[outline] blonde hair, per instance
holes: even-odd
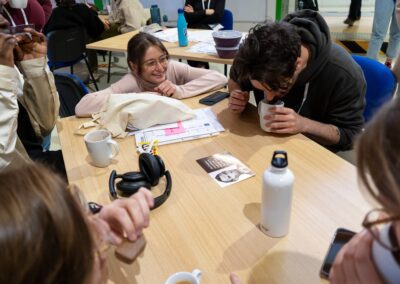
[[[67,189],[65,182],[58,176],[42,165],[30,164],[16,170],[4,172],[0,174],[0,283],[84,283],[92,270],[94,259],[94,242],[85,220],[84,212],[78,203]]]
[[[357,157],[358,175],[362,183],[372,197],[386,209],[389,213],[396,214],[400,214],[400,103],[399,99],[395,99],[383,106],[366,127],[365,131],[359,137],[357,143]]]

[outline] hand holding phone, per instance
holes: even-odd
[[[355,232],[342,228],[338,228],[335,233],[331,243],[320,270],[320,276],[323,278],[328,279],[330,270],[340,249],[356,234]]]
[[[213,93],[210,95],[203,98],[199,100],[199,103],[210,106],[213,105],[226,98],[229,97],[230,94],[228,92],[224,92],[218,91],[214,93]]]

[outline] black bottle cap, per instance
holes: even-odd
[[[275,150],[271,161],[271,165],[277,168],[284,168],[288,166],[288,159],[286,151],[279,150]]]

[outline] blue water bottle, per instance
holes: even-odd
[[[183,47],[188,45],[187,27],[187,23],[185,18],[183,9],[178,9],[178,13],[177,26],[178,34],[179,46]]]
[[[159,5],[151,5],[150,11],[151,17],[152,24],[153,23],[159,23],[157,24],[161,25],[161,15],[160,10],[158,6]]]

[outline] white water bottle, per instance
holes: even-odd
[[[265,170],[263,174],[263,185],[261,211],[261,228],[264,233],[271,237],[283,237],[288,233],[291,213],[292,196],[294,177],[293,173],[288,167],[288,159],[286,151],[274,151],[270,167]]]

